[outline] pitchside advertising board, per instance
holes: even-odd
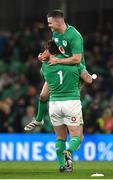
[[[52,161],[56,161],[57,159],[55,151],[55,139],[56,139],[54,134],[0,134],[0,160],[3,161]],[[101,160],[112,161],[113,159],[113,135],[84,135],[84,139],[82,144],[78,152],[73,155],[73,159],[76,160],[84,160],[91,161],[96,160],[103,161]],[[67,149],[69,145],[69,138],[68,136],[67,143]]]

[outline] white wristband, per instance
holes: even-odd
[[[97,74],[92,74],[92,79],[96,79],[97,78]]]

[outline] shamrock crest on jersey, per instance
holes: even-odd
[[[65,40],[63,40],[62,43],[65,48],[67,45],[67,41]]]

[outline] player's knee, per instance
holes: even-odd
[[[48,99],[48,95],[44,94],[46,93],[41,93],[40,96],[40,100],[43,101],[47,101]]]

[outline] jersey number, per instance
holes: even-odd
[[[60,80],[60,84],[64,83],[63,82],[63,76],[62,71],[58,71],[57,73],[59,76]]]

